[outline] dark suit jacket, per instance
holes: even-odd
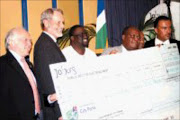
[[[55,93],[55,90],[50,72],[50,70],[49,65],[55,63],[63,62],[67,60],[65,58],[61,51],[57,45],[47,34],[43,33],[42,33],[35,45],[34,52],[34,64],[36,76],[40,81],[42,93],[44,96],[44,106],[43,110],[44,118],[46,120],[57,120],[58,117],[61,116],[61,113],[58,105],[56,101],[54,104],[48,104],[47,99],[47,95]]]
[[[35,112],[34,99],[32,89],[29,83],[28,79],[25,74],[23,70],[17,61],[12,54],[8,51],[7,51],[6,55],[0,57],[0,105],[0,118],[4,120],[33,120],[34,118]]]
[[[155,46],[155,39],[153,39],[151,40],[146,42],[144,46],[144,48],[152,47]],[[178,48],[179,50],[179,54],[180,52],[180,41],[174,40],[175,39],[170,39],[170,43],[177,43]]]

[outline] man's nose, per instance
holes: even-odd
[[[63,22],[60,26],[63,30],[65,25],[64,26]]]

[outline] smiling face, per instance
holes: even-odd
[[[56,38],[61,37],[63,35],[62,32],[64,28],[64,18],[62,14],[63,13],[57,12],[59,11],[54,11],[54,12],[51,19],[47,20],[44,20],[44,24],[46,28],[46,31],[52,35]]]
[[[140,38],[140,34],[138,29],[133,28],[129,28],[126,33],[122,36],[122,42],[124,46],[127,50],[133,50],[138,49],[139,42]]]
[[[79,46],[88,47],[89,41],[88,40],[88,36],[83,27],[79,27],[77,28],[76,28],[73,34],[73,38],[72,38],[74,43],[78,44]]]
[[[171,35],[171,30],[172,32],[171,27],[171,21],[169,20],[160,20],[156,28],[155,29],[156,35],[157,33],[157,38],[162,41],[166,41],[166,40],[170,39]]]
[[[14,51],[22,57],[27,57],[25,56],[29,55],[30,52],[32,47],[31,37],[29,33],[25,30],[22,28],[19,28],[15,29],[13,33],[14,35],[13,39],[9,41],[9,49]]]

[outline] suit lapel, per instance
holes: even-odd
[[[44,33],[42,33],[42,35],[45,41],[45,39],[47,40],[46,42],[49,44],[52,44],[50,46],[52,46],[52,48],[54,48],[57,51],[57,53],[59,53],[59,55],[61,57],[61,59],[63,59],[63,61],[66,61],[65,57],[64,56],[59,47],[52,39],[51,37]],[[46,39],[47,38],[47,39]]]
[[[10,66],[18,72],[24,79],[28,79],[25,74],[22,68],[14,57],[10,52],[7,52],[8,64],[10,64]]]
[[[51,37],[44,33],[43,32],[44,37],[49,39],[47,39],[50,45],[51,44],[52,44],[53,48],[57,48],[55,49],[59,51],[59,47],[58,46],[53,40]]]

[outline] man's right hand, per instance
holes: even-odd
[[[50,94],[49,97],[50,101],[54,102],[57,101],[57,96],[55,92],[54,94]]]

